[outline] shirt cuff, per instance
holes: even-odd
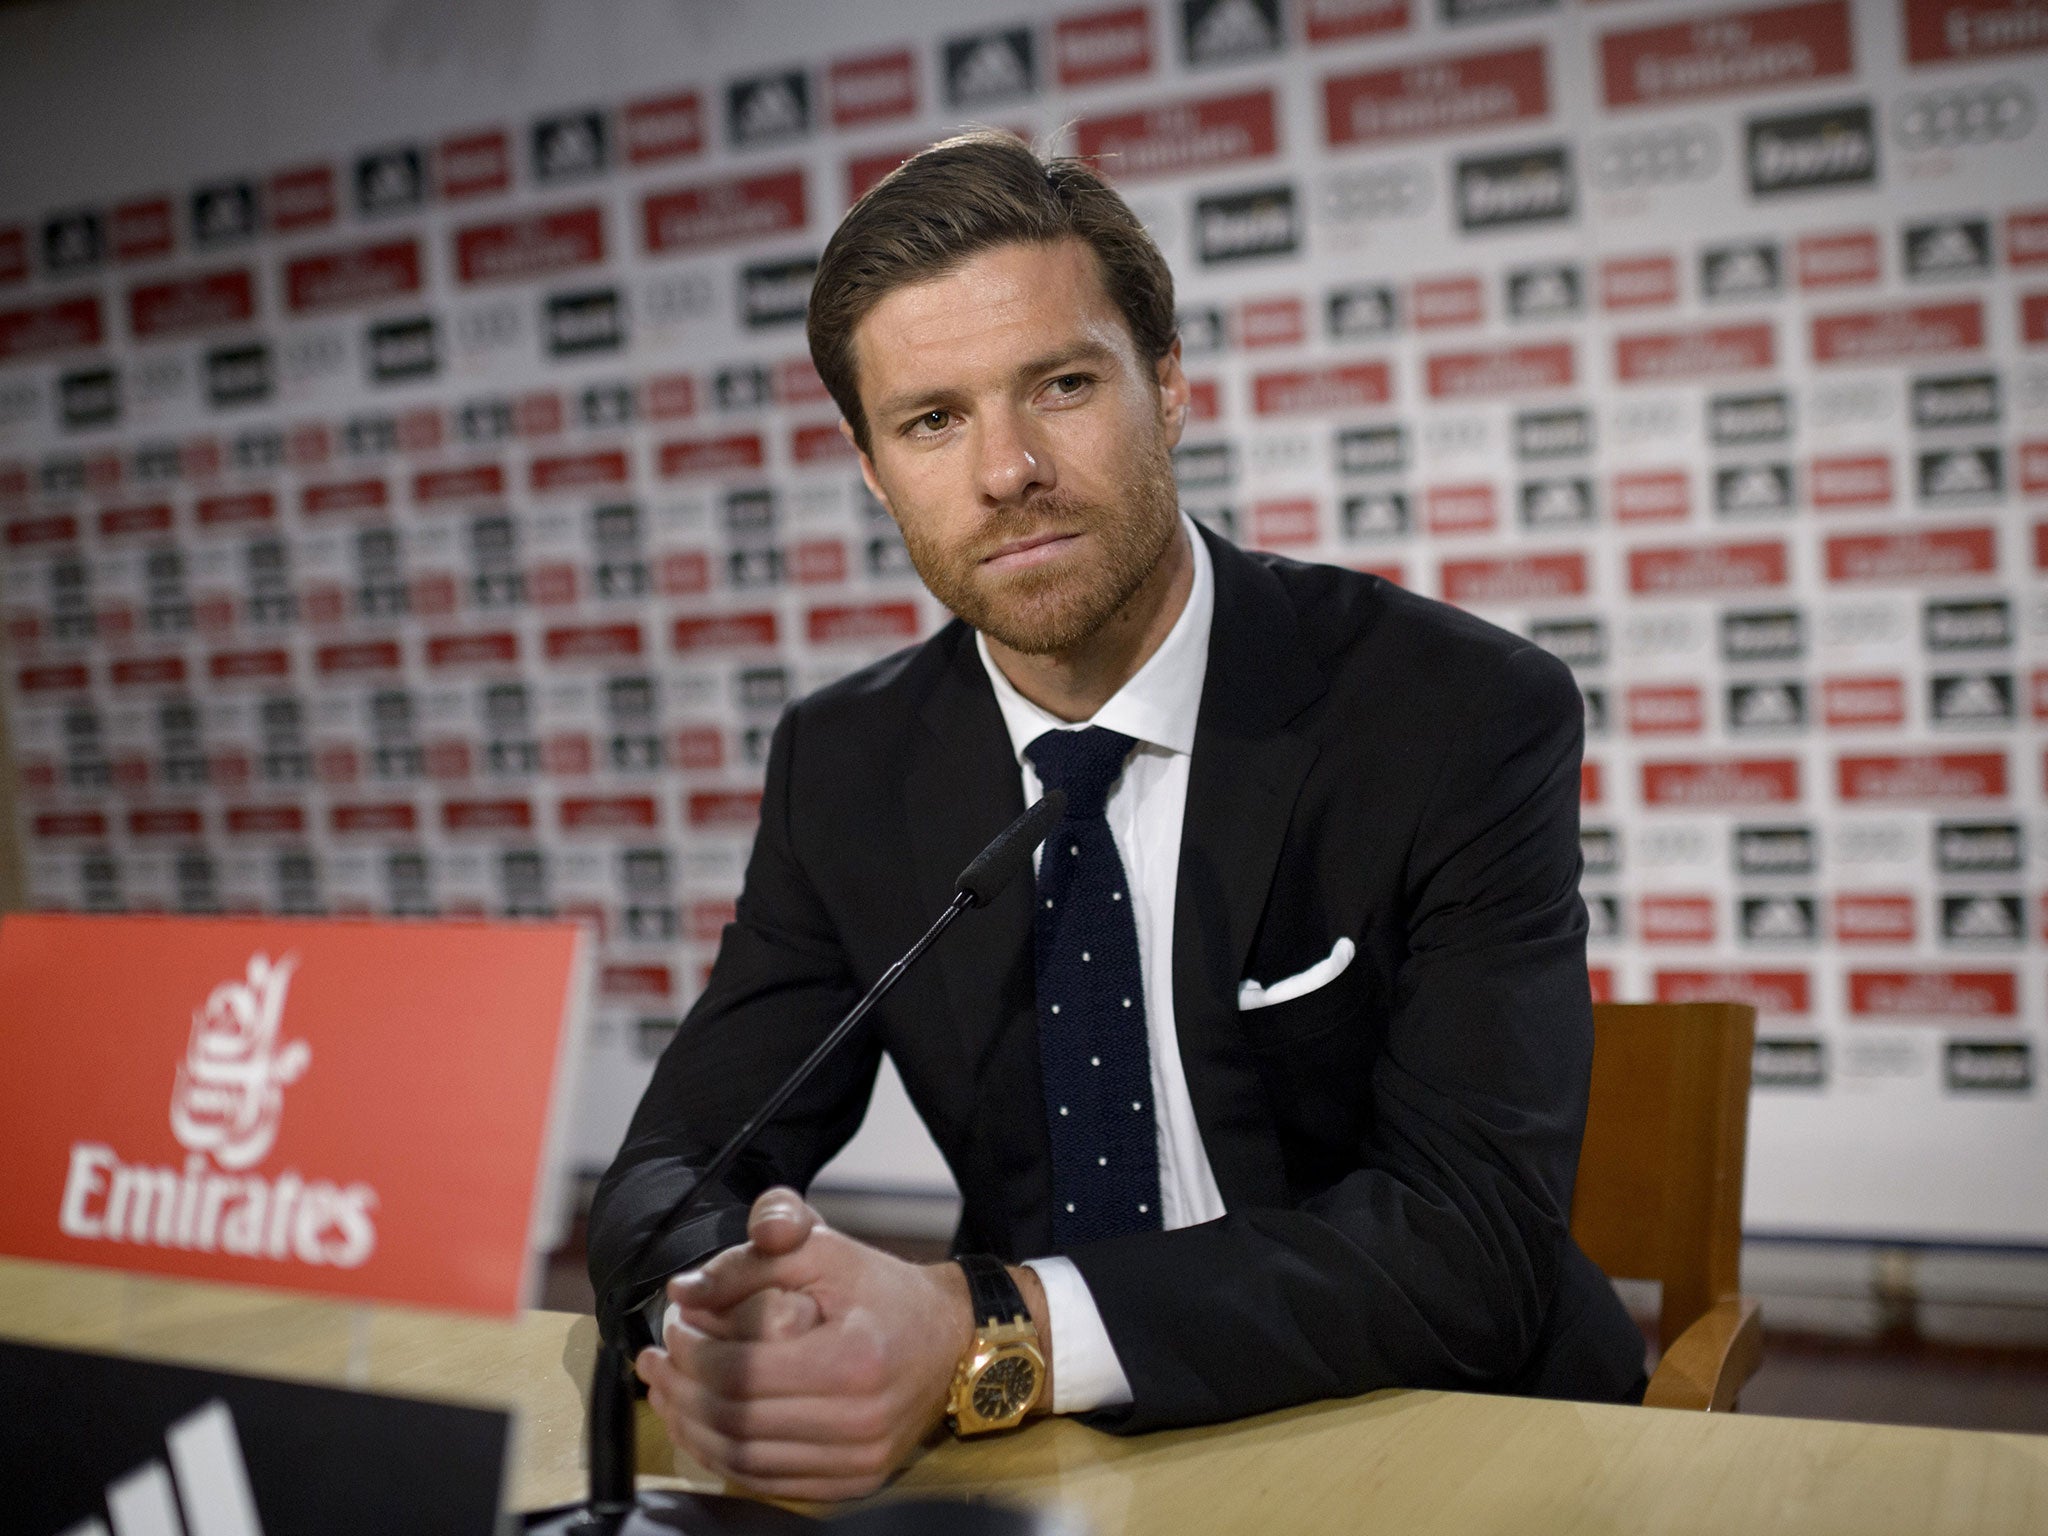
[[[655,1343],[665,1349],[665,1332],[668,1324],[680,1320],[680,1310],[677,1304],[667,1299],[666,1289],[648,1302],[644,1313],[652,1330]]]
[[[1130,1404],[1134,1396],[1087,1284],[1072,1259],[1057,1256],[1027,1260],[1044,1289],[1052,1337],[1053,1413],[1065,1414]]]

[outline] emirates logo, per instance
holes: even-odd
[[[279,1033],[286,996],[297,961],[293,955],[274,962],[261,953],[251,956],[244,979],[220,983],[194,1013],[186,1060],[177,1068],[170,1108],[172,1132],[188,1151],[206,1153],[222,1168],[241,1171],[261,1162],[274,1145],[282,1112],[284,1087],[300,1079],[310,1063],[311,1047],[306,1041],[280,1042]]]

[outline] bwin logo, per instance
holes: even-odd
[[[1943,874],[2016,873],[2024,866],[2025,844],[2023,830],[2017,822],[1998,823],[1941,823],[1936,828],[1934,842],[1936,869]]]
[[[1620,866],[1620,851],[1618,834],[1610,827],[1589,827],[1581,829],[1580,842],[1584,873],[1588,875],[1608,875],[1618,873]]]
[[[2014,718],[2014,689],[2012,676],[2001,673],[1940,674],[1930,679],[1930,717],[1935,724],[1975,726],[2010,723]]]
[[[815,258],[807,258],[749,265],[742,272],[743,317],[748,327],[757,328],[800,322],[804,319],[817,264]]]
[[[1791,436],[1791,412],[1788,395],[1781,392],[1715,397],[1708,404],[1709,439],[1717,446],[1740,446],[1785,441]]]
[[[1386,425],[1339,430],[1335,443],[1338,473],[1347,475],[1395,472],[1405,467],[1407,455],[1403,428],[1397,425]]]
[[[1034,88],[1034,57],[1030,30],[1019,28],[949,40],[945,49],[945,69],[949,104],[958,107],[978,106],[1013,100],[1030,94]]]
[[[1798,609],[1729,612],[1723,615],[1721,623],[1722,652],[1724,659],[1731,662],[1799,659],[1804,653],[1803,621]]]
[[[1779,293],[1781,285],[1781,265],[1778,247],[1767,241],[1708,248],[1701,257],[1701,286],[1703,295],[1710,299],[1762,297]]]
[[[1466,231],[1568,220],[1575,214],[1575,196],[1568,148],[1560,145],[1504,154],[1469,158],[1458,162],[1456,174],[1459,225]]]
[[[1539,620],[1530,626],[1530,640],[1570,666],[1591,666],[1603,664],[1607,656],[1606,633],[1598,619]]]
[[[1197,204],[1198,253],[1203,264],[1216,264],[1294,253],[1298,244],[1293,188],[1285,184],[1249,192],[1200,198]]]
[[[1973,894],[1944,897],[1942,901],[1942,935],[1945,941],[1967,944],[2014,945],[2024,938],[2024,917],[2021,897],[2013,894]]]
[[[2009,602],[2001,598],[1928,602],[1924,618],[1924,639],[1930,651],[1949,651],[2003,648],[2011,644],[2013,635],[2012,609]]]
[[[1228,443],[1183,444],[1172,451],[1177,484],[1185,490],[1229,485],[1235,478],[1234,448]]]
[[[1592,450],[1593,430],[1590,412],[1583,408],[1553,411],[1520,413],[1515,419],[1514,428],[1515,452],[1523,460],[1540,460],[1584,456]]]
[[[1985,275],[1990,271],[1992,243],[1988,219],[1975,218],[1943,220],[1907,226],[1903,233],[1905,274],[1914,279],[1941,279]]]
[[[1735,832],[1735,860],[1738,874],[1755,876],[1809,874],[1816,868],[1816,845],[1813,831],[1808,827],[1788,826],[1784,827],[1740,827]]]
[[[1872,110],[1868,103],[1859,103],[1750,120],[1746,125],[1749,184],[1752,197],[1763,198],[1834,187],[1874,183],[1877,177],[1877,155]]]
[[[1916,379],[1911,386],[1911,404],[1914,426],[1923,430],[1996,425],[2000,417],[1999,380],[1993,373]]]
[[[43,265],[53,274],[82,270],[96,265],[101,258],[103,248],[102,225],[98,214],[90,211],[81,211],[50,218],[45,222],[42,233]]]
[[[174,1533],[188,1530],[196,1536],[264,1536],[233,1416],[225,1402],[216,1398],[172,1423],[164,1433],[169,1468],[163,1460],[150,1459],[106,1487],[106,1509],[117,1536],[135,1533]],[[95,1517],[73,1526],[66,1536],[105,1536],[106,1527]]]
[[[776,143],[803,135],[809,128],[808,83],[801,69],[733,81],[727,88],[728,135],[735,145],[742,146]]]

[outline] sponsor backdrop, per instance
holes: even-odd
[[[1102,157],[1178,272],[1195,412],[1178,464],[1187,508],[1246,544],[1363,567],[1522,631],[1572,665],[1586,694],[1585,879],[1598,996],[1753,999],[1761,1010],[1749,1212],[1753,1229],[2048,1242],[2043,839],[2048,656],[2048,12],[2040,1],[1174,0],[1057,8],[764,3],[737,8],[513,6],[484,34],[459,6],[339,7],[240,37],[192,38],[133,9],[123,62],[10,68],[28,135],[0,195],[0,491],[11,712],[31,900],[42,908],[572,914],[600,925],[604,960],[580,1144],[599,1163],[713,952],[743,870],[767,733],[786,700],[927,632],[941,619],[859,479],[804,351],[801,321],[816,253],[848,201],[923,142],[974,119]]]

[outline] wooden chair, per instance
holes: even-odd
[[[1590,1102],[1574,1197],[1572,1231],[1585,1252],[1612,1277],[1661,1281],[1660,1358],[1645,1399],[1647,1405],[1728,1412],[1761,1359],[1762,1331],[1756,1302],[1739,1294],[1740,1223],[1755,1009],[1746,1003],[1597,1004]]]

